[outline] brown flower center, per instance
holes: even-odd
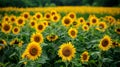
[[[35,48],[32,48],[32,46],[29,52],[32,56],[35,56],[38,52],[39,51]]]
[[[18,40],[15,40],[14,44],[19,44]]]
[[[69,49],[70,48],[64,47],[62,51],[62,53],[65,57],[69,57],[71,54],[71,50]]]
[[[77,21],[76,23],[74,20],[73,25],[77,25]]]
[[[96,23],[96,19],[92,19],[92,23]]]
[[[54,20],[57,20],[58,19],[57,16],[54,16]]]
[[[5,18],[5,21],[8,21],[8,18]]]
[[[35,42],[39,42],[41,40],[39,36],[35,36],[34,39]]]
[[[50,15],[48,14],[47,13],[46,18],[50,18]]]
[[[31,26],[34,26],[36,24],[33,22],[31,22]]]
[[[119,29],[118,27],[117,32],[120,32],[120,28]]]
[[[22,18],[21,20],[20,18],[18,21],[19,24],[22,24],[23,22]]]
[[[26,14],[25,13],[24,18],[28,18],[28,15]]]
[[[88,23],[85,24],[89,26],[90,26],[90,25],[89,21]]]
[[[1,40],[0,39],[0,44],[4,44],[5,43]]]
[[[101,24],[99,25],[100,29],[103,29],[105,27],[103,26],[105,25]]]
[[[50,39],[55,39],[55,35],[51,35],[53,36],[50,36]]]
[[[72,14],[70,14],[70,17],[72,18],[76,17]]]
[[[38,15],[37,14],[37,18],[40,18],[42,16]]]
[[[43,29],[43,25],[38,25],[38,29],[41,30]]]
[[[87,59],[87,55],[85,54],[83,54],[83,60],[86,60]]]
[[[14,32],[18,32],[18,28],[16,28],[15,27]]]
[[[70,23],[70,19],[67,19],[67,17],[64,21],[65,24],[69,24]]]
[[[87,27],[85,25],[84,29],[87,30]]]
[[[10,29],[10,25],[6,24],[5,25],[3,28],[5,31],[9,31]]]
[[[102,42],[102,46],[104,47],[108,46],[109,43],[107,39],[104,39]]]
[[[72,36],[76,36],[74,35],[76,34],[74,30],[72,30],[71,33]]]
[[[83,19],[80,19],[81,24],[83,21]]]
[[[16,20],[13,18],[11,18],[11,21],[14,22]]]

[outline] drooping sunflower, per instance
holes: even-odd
[[[23,44],[23,41],[22,41],[17,38],[13,39],[10,43],[10,45],[18,45],[20,48]]]
[[[102,32],[104,32],[107,28],[107,26],[105,22],[100,22],[97,24],[97,28],[96,29]]]
[[[68,13],[67,17],[68,15],[71,19],[76,20],[76,13],[72,12],[71,12],[69,13]]]
[[[19,34],[20,30],[20,28],[16,26],[15,28],[14,26],[12,30],[13,34],[17,34],[15,35]]]
[[[38,12],[36,14],[35,12],[35,16],[34,14],[36,20],[42,20],[43,18],[43,17],[42,13]]]
[[[46,27],[45,26],[43,23],[38,23],[37,25],[36,23],[35,29],[36,27],[36,31],[41,33],[42,32],[44,31]]]
[[[120,28],[116,28],[115,31],[116,33],[120,34]]]
[[[10,21],[11,23],[15,23],[16,21],[16,16],[12,15],[10,17]]]
[[[71,25],[73,21],[70,17],[65,16],[65,17],[62,18],[62,25],[66,26],[67,27]]]
[[[116,41],[112,41],[112,46],[110,47],[114,48],[119,46],[119,43]]]
[[[30,23],[29,24],[31,28],[35,28],[37,22],[35,21],[37,20],[30,20]]]
[[[40,33],[33,33],[31,37],[31,42],[43,43],[41,42],[43,42],[43,35]]]
[[[18,17],[16,23],[17,26],[24,26],[25,22],[24,18],[22,17]]]
[[[2,24],[2,32],[4,32],[6,34],[10,33],[12,28],[12,25],[6,22],[5,22],[3,23]]]
[[[49,21],[51,18],[51,14],[48,12],[47,11],[44,15],[44,19],[47,21]]]
[[[26,49],[26,53],[29,59],[32,60],[36,60],[40,55],[41,57],[42,52],[42,48],[41,47],[38,43],[34,42],[30,42],[32,43],[29,43]]]
[[[78,18],[77,22],[81,24],[84,24],[85,23],[85,19],[83,17],[79,17],[81,18]]]
[[[0,50],[6,46],[7,44],[5,40],[4,39],[0,39]]]
[[[58,22],[60,19],[60,15],[58,14],[56,14],[51,17],[51,21],[56,22]]]
[[[101,50],[106,51],[109,49],[110,49],[110,48],[112,44],[111,38],[107,35],[105,35],[101,40],[99,46],[99,47]]]
[[[74,46],[74,44],[73,46],[71,42],[67,42],[69,43],[64,43],[59,47],[60,49],[58,51],[59,58],[60,56],[62,59],[62,61],[71,61],[73,57],[74,58],[75,57],[76,49]]]
[[[68,30],[68,34],[72,39],[73,37],[73,39],[77,37],[77,34],[78,32],[76,28],[71,28]]]
[[[44,26],[46,27],[50,24],[49,23],[48,21],[43,21]]]
[[[58,39],[58,36],[56,35],[48,35],[47,38],[47,40],[52,41],[54,41]]]
[[[90,22],[92,25],[96,25],[99,21],[100,20],[96,17],[92,17],[90,18]]]
[[[82,26],[83,31],[89,31],[89,29],[88,25],[85,24],[83,25]]]
[[[86,51],[84,51],[80,57],[82,57],[80,59],[82,63],[87,62],[88,62],[90,57],[88,52]]]
[[[30,17],[30,16],[29,12],[24,12],[20,15],[26,20]]]
[[[2,20],[4,22],[9,22],[10,20],[9,16],[7,15],[5,15]]]

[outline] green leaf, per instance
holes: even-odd
[[[102,62],[112,62],[113,60],[109,58],[104,58],[103,57]]]

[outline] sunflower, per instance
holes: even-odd
[[[57,14],[57,11],[55,10],[51,10],[50,12],[52,16]]]
[[[116,31],[114,32],[118,32],[116,33],[120,34],[120,28],[118,28],[114,30]]]
[[[20,32],[20,28],[16,26],[16,28],[15,26],[12,30],[13,34],[18,34]]]
[[[0,50],[6,46],[7,44],[5,40],[3,39],[1,39],[0,42]]]
[[[72,12],[68,13],[67,17],[68,15],[71,19],[75,20],[76,18],[76,14],[73,12]]]
[[[63,25],[67,27],[71,25],[73,21],[70,17],[65,16],[64,18],[63,16],[62,23]]]
[[[31,40],[32,42],[41,43],[43,42],[43,35],[40,33],[33,33],[31,37]]]
[[[37,25],[36,23],[35,29],[36,27],[36,31],[41,33],[42,32],[45,30],[45,25],[42,23],[38,23]]]
[[[80,23],[75,20],[75,22],[74,20],[72,24],[75,28],[79,28],[80,24]]]
[[[108,16],[108,23],[109,21],[111,25],[115,24],[116,20],[114,17],[110,16]]]
[[[99,47],[101,50],[106,51],[109,49],[110,49],[110,48],[112,44],[111,38],[107,35],[105,35],[101,40],[99,46]]]
[[[100,20],[96,17],[92,17],[90,18],[90,22],[92,25],[96,25],[99,21]]]
[[[51,19],[51,14],[48,12],[47,11],[44,15],[44,19],[48,21],[49,20]]]
[[[23,41],[22,41],[17,38],[13,39],[10,43],[10,45],[14,45],[14,44],[19,46],[20,48],[23,44]]]
[[[84,51],[80,57],[82,57],[80,59],[82,63],[87,62],[88,62],[88,61],[90,57],[88,52],[86,51]]]
[[[54,41],[58,39],[58,36],[56,35],[48,35],[47,38],[47,40],[52,41]]]
[[[37,22],[35,21],[37,20],[30,20],[30,23],[29,24],[31,28],[35,28]]]
[[[36,20],[42,20],[43,18],[43,17],[42,13],[38,12],[36,14],[35,12],[35,16],[34,14]]]
[[[25,22],[23,17],[18,17],[16,23],[18,26],[24,26]]]
[[[7,15],[5,15],[2,20],[4,21],[2,22],[9,22],[10,20],[9,16]]]
[[[24,12],[20,15],[26,20],[30,17],[30,16],[29,12]]]
[[[74,49],[74,44],[73,46],[71,42],[67,42],[69,43],[64,43],[59,47],[60,49],[58,51],[59,58],[60,56],[62,59],[62,61],[71,61],[73,57],[74,58],[75,57],[76,49],[75,47]]]
[[[49,23],[48,21],[43,21],[44,26],[46,27],[50,24]]]
[[[2,32],[6,33],[6,34],[11,32],[12,26],[12,25],[6,22],[4,23],[2,23]]]
[[[12,15],[10,17],[10,22],[12,23],[16,22],[16,16]]]
[[[83,31],[88,31],[89,29],[88,25],[85,24],[83,25],[82,26]]]
[[[115,41],[112,41],[112,48],[118,47],[119,45],[119,43]]]
[[[85,23],[85,19],[82,17],[81,17],[77,19],[77,22],[81,24],[84,24]]]
[[[97,24],[97,28],[96,29],[100,31],[104,32],[107,27],[106,23],[105,22],[101,22]]]
[[[56,22],[58,22],[60,19],[60,15],[58,14],[56,14],[51,17],[51,21]]]
[[[72,39],[73,37],[73,39],[77,37],[77,34],[78,32],[76,28],[71,28],[68,30],[68,34]]]
[[[86,22],[86,26],[87,24],[90,28],[91,24],[90,22]]]
[[[32,43],[29,43],[26,49],[26,53],[29,59],[32,60],[36,60],[40,55],[41,57],[42,52],[42,48],[41,47],[38,43],[34,42],[30,42]]]

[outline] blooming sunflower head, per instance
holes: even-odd
[[[51,17],[51,21],[56,22],[58,22],[60,19],[60,15],[58,14],[56,14]]]
[[[6,22],[4,23],[2,23],[2,32],[4,32],[6,34],[10,33],[12,28],[12,25]]]
[[[67,43],[63,43],[59,48],[60,48],[58,51],[59,58],[60,56],[62,59],[62,61],[71,61],[73,57],[74,58],[75,57],[76,49],[74,48],[74,44],[73,46],[71,42]]]
[[[101,50],[106,51],[109,49],[110,49],[110,48],[112,44],[111,38],[107,35],[105,35],[101,40],[99,46],[99,47]]]
[[[74,20],[72,24],[75,28],[79,28],[80,24],[79,22],[75,21]]]
[[[66,26],[67,27],[71,25],[73,21],[70,17],[64,16],[66,17],[63,17],[62,21],[62,25]]]
[[[44,16],[44,19],[48,21],[49,20],[51,19],[51,14],[48,12],[46,12]]]
[[[88,52],[86,50],[85,53],[84,51],[80,57],[82,57],[80,59],[82,63],[87,62],[88,62],[89,58],[90,57]]]
[[[16,25],[19,26],[24,26],[25,22],[24,17],[18,17],[16,21]]]
[[[76,28],[71,28],[68,30],[68,34],[72,39],[73,37],[73,39],[77,37],[77,34],[78,32]]]
[[[107,27],[106,23],[105,22],[101,22],[97,24],[97,28],[96,29],[100,31],[104,32]]]
[[[18,45],[20,48],[23,44],[23,41],[22,41],[17,38],[13,39],[10,43],[10,45]]]
[[[44,31],[46,27],[45,26],[43,23],[40,23],[36,24],[35,28],[37,32],[41,32],[40,33]]]
[[[35,21],[37,20],[31,20],[29,24],[31,28],[35,28],[37,22]]]
[[[116,28],[115,31],[116,33],[120,34],[120,28]]]
[[[52,16],[58,13],[57,12],[56,10],[55,10],[51,10],[50,12]]]
[[[99,21],[100,20],[96,17],[92,17],[90,18],[90,22],[92,25],[96,25]]]
[[[13,34],[17,34],[15,35],[19,34],[20,30],[20,28],[16,26],[15,28],[14,26],[12,30]]]
[[[42,13],[38,12],[36,14],[35,12],[35,16],[34,14],[36,20],[42,20],[43,18],[43,17]]]
[[[4,22],[9,22],[10,20],[9,16],[7,15],[5,15],[2,20]]]
[[[58,39],[58,36],[56,35],[48,35],[47,38],[47,40],[52,41],[54,41]]]
[[[30,42],[32,43],[29,43],[25,51],[27,55],[30,60],[36,60],[40,55],[41,57],[42,52],[42,48],[41,47],[38,43],[34,42]]]
[[[10,22],[12,23],[16,22],[16,16],[12,15],[10,17]]]
[[[26,20],[30,17],[30,16],[29,12],[24,12],[20,15]]]
[[[78,21],[77,22],[81,24],[84,24],[85,23],[85,19],[82,17],[78,18]]]
[[[88,25],[85,24],[83,25],[82,26],[83,31],[89,31],[89,29]]]
[[[112,48],[114,48],[119,46],[119,43],[116,41],[112,41]]]
[[[72,12],[68,13],[67,17],[68,15],[71,19],[75,20],[76,18],[76,14],[73,12]]]
[[[33,33],[31,37],[31,40],[32,42],[41,43],[43,42],[43,35],[40,33]]]

